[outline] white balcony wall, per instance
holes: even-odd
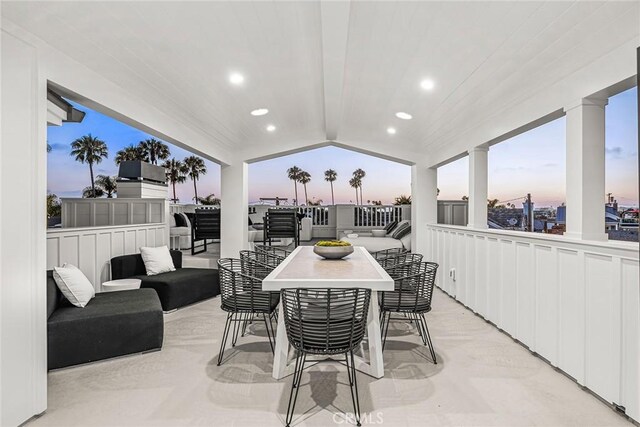
[[[73,198],[65,198],[61,199],[62,207],[62,228],[138,224],[165,222],[166,214],[169,203],[166,199],[151,199],[101,198],[95,199]]]
[[[633,243],[591,242],[569,239],[565,237],[491,230],[472,230],[465,227],[429,225],[430,247],[429,259],[439,263],[437,286],[482,317],[494,324],[605,400],[625,407],[628,416],[640,420],[640,303],[638,245]],[[455,280],[448,274],[455,268]]]
[[[150,224],[132,225],[101,227],[90,227],[67,229],[51,229],[47,231],[46,247],[47,251],[47,269],[67,263],[75,265],[84,273],[94,286],[97,292],[102,292],[101,283],[110,280],[110,261],[112,257],[128,254],[139,253],[139,248],[143,246],[157,246],[168,245],[168,226],[164,223]]]
[[[398,220],[411,220],[411,205],[405,205],[397,206],[393,205],[381,206],[355,205],[336,205],[336,238],[344,237],[345,230],[365,234],[369,233],[374,229],[382,229],[389,221]]]

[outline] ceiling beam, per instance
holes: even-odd
[[[337,137],[342,114],[342,100],[348,38],[350,10],[350,1],[320,1],[321,15],[322,43],[324,90],[324,105],[325,127],[327,140],[334,141]]]

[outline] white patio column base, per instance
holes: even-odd
[[[609,239],[605,231],[605,106],[609,103],[607,99],[585,99],[579,101],[576,105],[566,108],[566,222],[566,236],[577,239],[602,241]]]
[[[248,166],[246,162],[239,161],[236,163],[221,167],[221,245],[220,254],[221,258],[230,257],[239,258],[239,251],[249,248],[248,237]]]
[[[468,151],[469,155],[469,197],[468,202],[469,206],[468,215],[468,227],[479,229],[487,229],[487,210],[488,188],[488,152],[489,148],[486,146],[478,146]]]

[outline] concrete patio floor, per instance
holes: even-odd
[[[409,426],[597,426],[633,425],[622,416],[507,336],[438,290],[434,294],[433,310],[427,317],[438,357],[438,365],[432,364],[411,325],[402,321],[393,322],[385,352],[385,377],[377,380],[360,373],[358,379],[364,425]],[[224,363],[218,367],[216,360],[225,317],[218,297],[165,315],[165,342],[162,350],[49,373],[49,409],[40,417],[29,422],[27,426],[172,426],[195,425],[238,426],[283,426],[292,377],[278,382],[271,377],[272,359],[263,325],[254,325],[234,349],[227,349]],[[293,425],[302,426],[346,425],[344,413],[352,412],[346,371],[340,364],[329,362],[312,366],[304,373]]]

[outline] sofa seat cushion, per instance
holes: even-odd
[[[53,369],[134,353],[161,348],[163,340],[163,317],[162,308],[157,294],[152,289],[139,289],[97,294],[84,308],[75,307],[66,301],[60,304],[48,319],[48,368]]]
[[[189,227],[171,227],[170,230],[170,235],[173,236],[189,236],[191,235],[191,231]]]
[[[190,304],[219,295],[220,292],[218,270],[214,269],[200,268],[180,268],[174,271],[151,276],[141,275],[135,277],[142,281],[141,288],[151,288],[156,290],[164,311],[169,311]]]
[[[376,237],[360,236],[356,238],[351,238],[345,237],[340,240],[348,242],[355,246],[363,246],[369,252],[375,252],[380,250],[396,248],[403,248],[403,244],[400,240],[389,237]]]

